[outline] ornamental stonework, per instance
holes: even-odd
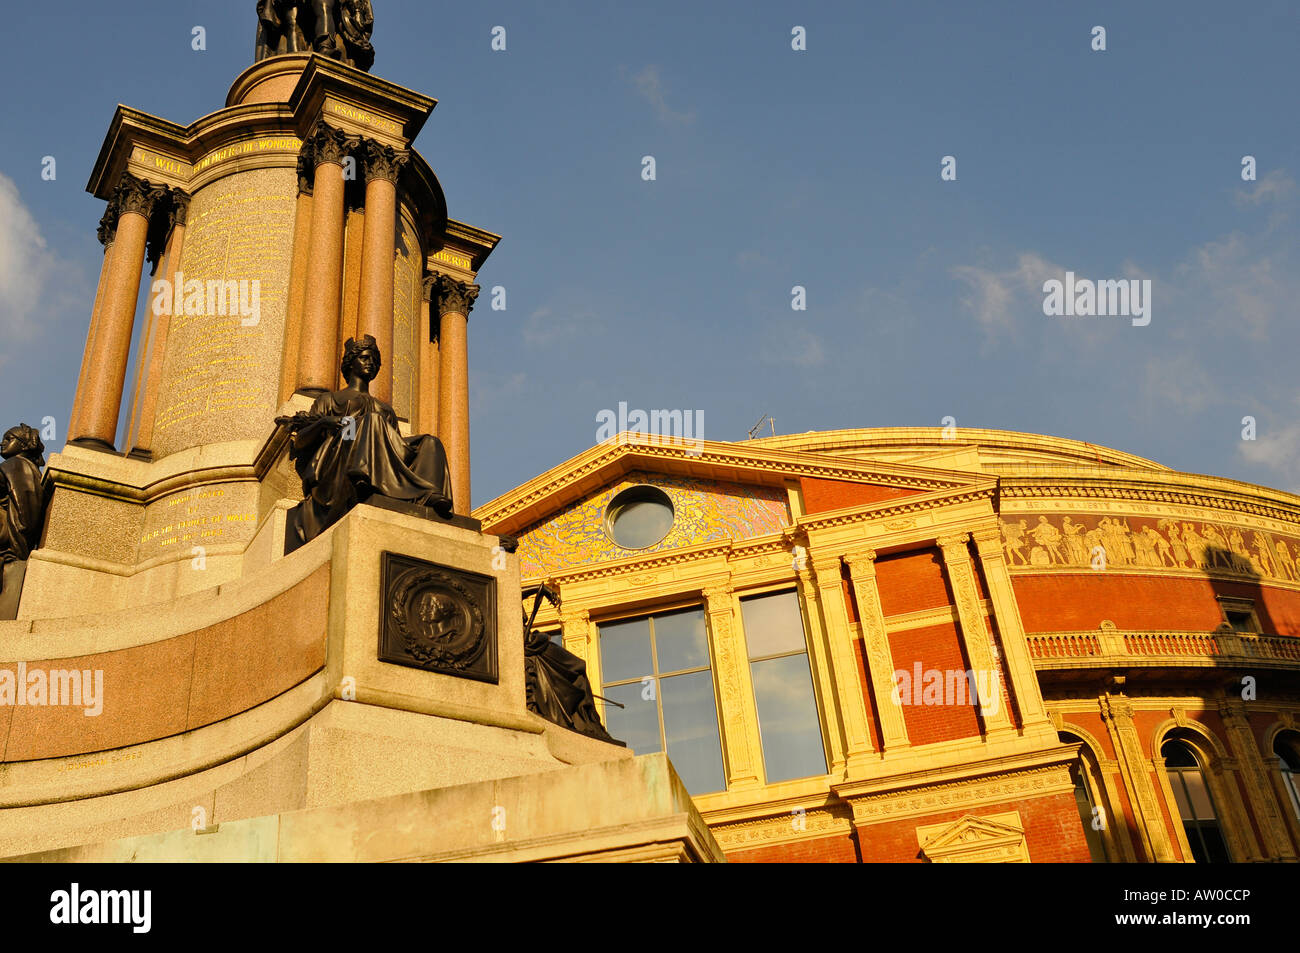
[[[382,144],[376,141],[367,139],[362,144],[362,162],[364,170],[365,181],[382,180],[396,184],[401,173],[409,162],[409,153]]]
[[[430,287],[430,301],[437,306],[439,315],[454,313],[469,315],[480,290],[478,285],[462,282],[443,274],[436,274]]]
[[[378,657],[380,661],[496,684],[498,680],[496,581],[489,577],[385,552],[382,572],[384,589],[381,604],[380,639]]]

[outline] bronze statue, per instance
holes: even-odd
[[[596,708],[584,661],[551,640],[546,633],[534,631],[533,624],[543,597],[559,608],[558,596],[544,584],[536,594],[531,616],[524,617],[526,703],[529,710],[560,726],[601,741],[625,747],[625,743],[612,738],[606,730]]]
[[[21,424],[5,432],[0,449],[0,531],[0,619],[16,619],[19,598],[27,560],[32,550],[38,547],[42,531],[45,500],[42,479],[44,445],[37,430],[25,424]]]
[[[381,366],[381,356],[374,337],[367,335],[360,340],[347,340],[341,368],[347,387],[317,397],[310,410],[275,420],[293,433],[289,452],[303,484],[304,499],[290,514],[287,530],[286,553],[319,536],[358,504],[377,496],[430,508],[442,519],[452,519],[450,474],[444,448],[438,438],[428,435],[405,437],[399,432],[397,416],[391,407],[368,392]]]
[[[373,30],[373,12],[370,0],[259,0],[257,5],[258,23],[256,46],[256,60],[289,53],[314,52],[340,60],[347,65],[368,71],[374,63],[374,50],[370,40]]]

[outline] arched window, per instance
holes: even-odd
[[[1093,769],[1093,765],[1085,752],[1089,750],[1086,745],[1080,750],[1080,759],[1071,766],[1071,778],[1074,783],[1074,794],[1081,822],[1093,863],[1112,862],[1105,833],[1112,822],[1105,807],[1094,789],[1094,780],[1099,776]],[[1058,735],[1062,743],[1077,744],[1082,740],[1073,735],[1063,732]]]
[[[1292,809],[1300,820],[1300,733],[1285,731],[1277,733],[1272,749],[1279,759],[1279,766],[1284,786],[1289,795]]]
[[[1168,778],[1195,862],[1200,863],[1226,863],[1231,861],[1203,769],[1196,751],[1185,741],[1173,737],[1163,743],[1160,754],[1164,759]]]

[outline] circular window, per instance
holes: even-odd
[[[607,535],[619,546],[625,549],[645,549],[658,543],[664,539],[672,527],[674,519],[674,510],[670,499],[660,488],[647,485],[637,485],[619,492],[609,504],[606,510],[604,522]]]

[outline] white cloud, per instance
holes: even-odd
[[[777,365],[795,365],[807,368],[820,366],[826,363],[825,348],[820,337],[807,327],[793,326],[777,322],[769,322],[764,329],[760,358],[765,363]]]
[[[1284,169],[1276,169],[1267,173],[1250,187],[1237,190],[1234,201],[1240,206],[1258,206],[1269,203],[1280,203],[1289,198],[1295,190],[1295,183]]]
[[[30,337],[39,327],[37,317],[57,269],[57,260],[47,247],[38,224],[22,200],[15,182],[0,173],[0,334],[22,338]]]
[[[1290,486],[1290,492],[1300,492],[1300,418],[1295,422],[1276,429],[1270,427],[1267,420],[1257,422],[1256,440],[1241,440],[1239,448],[1240,455],[1248,462],[1266,467],[1278,474]]]
[[[1065,269],[1048,261],[1035,252],[1021,252],[1014,267],[1000,271],[969,265],[957,265],[951,270],[954,276],[966,283],[970,292],[961,301],[974,314],[978,323],[988,337],[1014,330],[1017,313],[1030,306],[1040,315],[1043,297],[1042,285],[1048,278],[1064,276]]]
[[[1143,383],[1145,395],[1148,399],[1158,400],[1189,413],[1202,411],[1213,399],[1218,400],[1221,395],[1215,376],[1207,372],[1196,357],[1187,351],[1178,354],[1149,360],[1145,366]]]
[[[640,94],[654,109],[661,121],[674,124],[687,124],[693,122],[695,116],[694,112],[681,112],[673,109],[667,103],[665,86],[658,66],[648,65],[639,73],[630,77],[630,80]]]
[[[1260,340],[1284,314],[1293,314],[1300,286],[1293,269],[1277,260],[1287,249],[1271,242],[1234,232],[1222,239],[1208,242],[1194,249],[1185,261],[1175,269],[1173,288],[1182,300],[1185,315],[1196,317],[1223,330],[1244,331]]]

